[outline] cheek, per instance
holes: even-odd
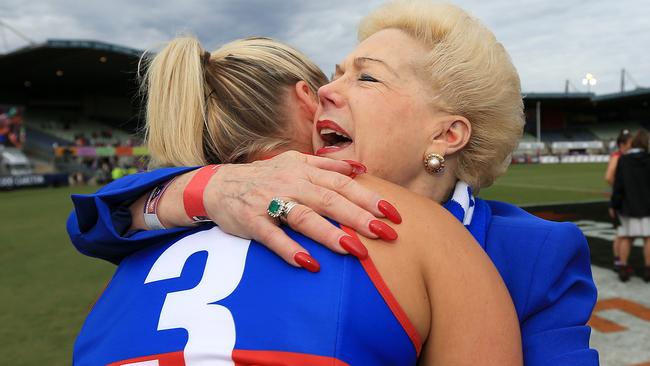
[[[357,150],[360,158],[367,166],[371,173],[398,184],[406,183],[421,169],[421,161],[425,148],[427,137],[423,134],[418,122],[411,119],[412,115],[406,110],[392,110],[378,109],[376,115],[376,122],[362,133],[357,140],[358,141]]]

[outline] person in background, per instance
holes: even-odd
[[[612,187],[614,183],[614,178],[619,157],[627,151],[630,147],[632,136],[629,129],[622,129],[617,137],[616,142],[617,150],[611,154],[605,174],[604,180]],[[618,273],[620,266],[619,248],[620,246],[620,239],[617,234],[613,242],[614,270]],[[620,224],[617,216],[613,214],[612,221],[615,230],[617,230]]]
[[[617,233],[620,239],[619,251],[621,264],[619,271],[619,279],[624,282],[628,281],[634,271],[628,261],[633,238],[640,237],[644,238],[644,255],[645,267],[643,278],[645,282],[650,282],[650,156],[648,149],[650,136],[647,130],[641,128],[631,140],[631,147],[619,159],[615,174],[610,213],[612,217],[617,213],[621,223]]]
[[[2,146],[6,145],[8,141],[8,137],[10,129],[9,126],[10,122],[10,118],[8,114],[9,113],[1,113],[0,116],[0,146]]]

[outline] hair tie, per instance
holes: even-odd
[[[211,53],[208,51],[204,51],[203,55],[202,56],[202,64],[205,69],[209,63],[211,57]]]

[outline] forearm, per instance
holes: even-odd
[[[616,169],[618,158],[616,157],[612,157],[609,162],[606,171],[605,176],[604,178],[608,185],[613,186]]]
[[[103,187],[95,193],[87,195],[72,195],[74,208],[68,221],[67,227],[70,238],[77,249],[83,254],[108,260],[117,264],[121,259],[139,249],[157,242],[157,238],[173,235],[183,229],[163,231],[144,231],[128,232],[131,222],[131,214],[130,209],[124,210],[124,206],[136,200],[154,187],[177,176],[195,168],[191,167],[178,167],[174,168],[162,168],[154,171],[130,175],[110,183]],[[125,214],[123,222],[116,222],[116,213],[121,211]],[[142,219],[141,210],[139,215],[135,216]]]
[[[160,199],[156,210],[158,218],[165,228],[184,227],[191,227],[197,225],[186,215],[183,202],[183,192],[185,188],[197,171],[195,170],[178,176],[171,182]],[[132,224],[130,230],[148,230],[150,229],[146,224],[144,220],[144,208],[151,192],[147,192],[133,203],[130,208],[132,219]]]

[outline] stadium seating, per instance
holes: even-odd
[[[74,144],[77,137],[82,135],[94,145],[107,145],[122,144],[126,141],[134,137],[127,132],[91,119],[78,117],[71,114],[59,111],[41,111],[33,112],[31,111],[25,114],[25,125],[32,131],[38,131],[44,134],[51,135],[55,140],[64,141],[68,144]],[[110,135],[105,134],[110,130]]]
[[[626,128],[632,131],[635,131],[642,127],[640,124],[632,122],[615,122],[613,123],[601,124],[589,126],[589,128],[594,134],[598,139],[606,141],[611,140],[615,140],[619,134],[622,129]]]
[[[542,130],[541,139],[545,142],[550,143],[558,141],[591,141],[598,140],[598,137],[592,133],[589,129],[585,128],[579,128],[575,127],[573,128],[568,128],[560,130]]]

